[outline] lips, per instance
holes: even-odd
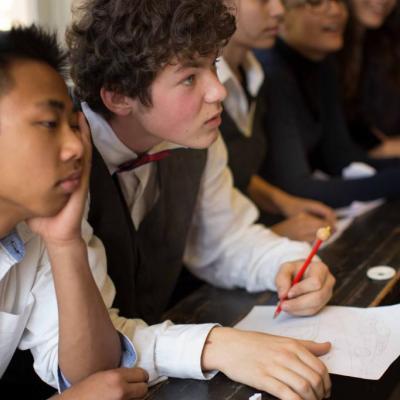
[[[67,177],[59,181],[58,185],[63,189],[65,193],[70,194],[74,192],[79,186],[81,181],[82,171],[80,170],[71,174]]]
[[[215,128],[219,126],[220,125],[222,121],[221,116],[222,110],[221,110],[218,112],[212,117],[205,122],[205,125],[211,128]]]
[[[263,31],[271,34],[277,35],[279,30],[279,25],[276,25],[268,27]]]
[[[344,30],[344,25],[341,23],[331,23],[333,24],[328,24],[323,27],[323,31],[331,33],[342,33]]]

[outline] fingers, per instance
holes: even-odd
[[[127,394],[126,399],[130,399],[143,398],[148,392],[148,387],[147,383],[129,383],[127,389]]]
[[[255,385],[251,385],[253,386],[268,393],[269,393],[279,399],[288,400],[302,400],[302,398],[286,384],[281,381],[270,376],[263,377],[263,383],[262,387],[258,387]]]
[[[302,280],[291,288],[288,294],[289,299],[311,292],[318,291],[322,289],[325,284],[327,279],[330,274],[328,267],[324,263],[318,262],[311,262],[307,269],[305,274]],[[300,263],[296,263],[296,271],[301,268]]]
[[[333,225],[335,225],[336,221],[336,217],[335,213],[333,209],[320,202],[314,201],[310,201],[307,206],[306,211],[323,218],[325,221]]]
[[[296,265],[295,261],[290,263],[286,263],[282,265],[277,274],[275,280],[275,284],[277,289],[278,295],[280,299],[284,299],[288,294],[294,275],[296,271]]]
[[[126,381],[130,383],[141,382],[148,382],[149,377],[148,372],[141,368],[120,368],[119,370]]]
[[[328,302],[332,295],[335,282],[335,279],[325,264],[319,262],[315,262],[310,264],[309,268],[307,272],[308,276],[290,289],[287,293],[287,298],[282,304],[282,309],[287,312],[293,315],[302,315],[302,316],[315,314],[317,312]],[[283,269],[286,280],[289,273],[289,268],[286,263],[282,268]],[[300,263],[292,263],[291,270],[295,269],[297,271],[299,267]],[[279,283],[283,281],[283,277],[277,275],[277,288]],[[292,271],[292,276],[295,274]]]
[[[327,304],[331,297],[332,296],[333,288],[335,281],[333,277],[329,276],[326,281],[324,285],[320,290],[314,291],[310,291],[289,300],[284,301],[281,306],[284,311],[293,315],[303,316],[312,315],[318,312],[323,306]]]
[[[149,377],[148,372],[140,368],[132,368],[127,370],[127,378],[128,382],[127,393],[128,394],[127,399],[143,398],[147,394],[148,390],[148,383]]]
[[[249,332],[232,329],[227,331],[224,339],[220,344],[223,350],[220,354],[227,354],[220,366],[220,370],[231,379],[267,392],[283,400],[318,400],[323,398],[330,389],[330,382],[328,373],[325,366],[316,356],[327,353],[331,347],[329,343],[319,343],[297,340],[254,332]],[[219,345],[217,340],[213,345]]]
[[[266,369],[263,376],[259,377],[255,377],[255,382],[251,384],[259,389],[266,391],[281,399],[293,399],[314,400],[321,399],[327,396],[331,389],[331,384],[328,371],[325,366],[306,346],[318,354],[324,354],[331,348],[329,343],[319,343],[304,341],[285,340],[282,344],[282,347],[275,359],[271,368]]]
[[[335,221],[335,217],[334,213],[331,220],[324,219],[310,213],[302,212],[283,221],[272,226],[271,229],[276,233],[282,236],[285,236],[293,240],[306,241],[311,243],[315,241],[317,230],[328,225],[334,230]]]
[[[318,343],[313,341],[307,340],[297,340],[301,345],[305,347],[308,351],[314,355],[314,356],[319,357],[326,354],[330,351],[331,347],[331,343],[329,342]]]
[[[78,114],[78,118],[80,129],[82,141],[84,148],[83,168],[84,176],[88,177],[90,173],[92,154],[92,148],[90,135],[90,131],[84,115],[81,111]]]
[[[322,381],[324,390],[325,397],[330,397],[331,390],[331,386],[332,386],[328,371],[325,365],[318,357],[328,353],[331,349],[331,345],[329,342],[323,343],[317,343],[310,341],[303,341],[301,342],[308,351],[306,352],[301,351],[299,354],[300,359],[310,367],[317,375],[322,377]]]
[[[274,378],[287,385],[288,389],[298,395],[300,399],[307,400],[317,400],[323,398],[323,387],[322,380],[317,377],[315,379],[317,382],[318,390],[321,394],[317,396],[311,383],[306,377],[313,375],[313,379],[316,374],[307,366],[303,363],[294,355],[291,358],[289,367],[277,366],[274,367]]]
[[[116,398],[121,399],[131,399],[142,398],[148,393],[148,386],[147,382],[149,378],[148,373],[144,370],[140,368],[118,368],[118,369],[107,371],[104,380],[108,388],[112,388],[115,390]]]

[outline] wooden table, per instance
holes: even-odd
[[[321,257],[331,268],[337,279],[335,290],[330,304],[366,307],[400,302],[400,201],[388,203],[358,218],[338,240],[320,252]],[[274,293],[268,292],[249,294],[242,290],[224,290],[205,285],[186,298],[166,314],[166,318],[172,319],[175,323],[194,323],[217,322],[227,326],[232,326],[240,320],[256,305],[276,304],[277,298]],[[246,400],[257,391],[244,385],[231,381],[222,374],[218,374],[213,380],[205,381],[171,379],[153,388],[146,399],[179,400]],[[389,369],[379,381],[371,381],[332,375],[333,389],[331,399],[338,400],[357,399],[370,400],[400,400],[400,357]],[[397,269],[397,275],[389,281],[380,282],[372,281],[366,277],[366,271],[369,267],[382,264],[389,265]],[[264,393],[262,399],[273,399],[273,397]]]

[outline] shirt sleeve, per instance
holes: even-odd
[[[119,366],[120,367],[130,368],[134,366],[136,362],[136,353],[133,345],[129,339],[126,336],[119,333],[121,344],[121,360]],[[60,392],[62,392],[72,386],[66,378],[59,367],[58,370],[58,385]]]
[[[59,389],[58,374],[58,339],[59,334],[58,325],[58,316],[57,301],[50,263],[42,241],[42,247],[36,250],[42,253],[36,278],[30,294],[32,296],[34,305],[19,346],[20,350],[25,350],[30,349],[34,358],[34,369],[41,379],[50,385]],[[89,264],[96,283],[103,297],[103,299],[107,307],[111,307],[115,292],[114,286],[106,273],[106,261],[104,247],[98,238],[93,235],[92,229],[86,221],[82,222],[82,235],[88,247],[88,254]]]
[[[207,162],[203,176],[199,193],[198,200],[185,251],[185,263],[194,274],[212,284],[225,288],[242,287],[252,292],[268,289],[275,290],[275,276],[279,268],[284,262],[297,260],[306,258],[310,249],[308,244],[301,242],[296,242],[279,236],[263,226],[255,223],[258,217],[258,211],[251,201],[233,187],[232,175],[227,165],[227,151],[223,141],[220,136],[215,143],[209,149]]]
[[[118,310],[112,309],[110,313],[115,327],[132,341],[135,347],[137,354],[137,361],[136,366],[145,369],[149,374],[150,385],[156,383],[164,377],[190,378],[193,379],[209,379],[215,375],[217,371],[203,372],[201,366],[201,357],[206,340],[210,332],[218,324],[200,324],[174,325],[170,320],[156,325],[148,326],[143,320],[135,319],[127,319],[118,315]]]

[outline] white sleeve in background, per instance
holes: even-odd
[[[159,378],[165,376],[170,377],[200,379],[209,379],[215,375],[217,371],[212,371],[205,374],[201,368],[201,357],[204,345],[210,331],[217,324],[181,325],[174,325],[170,321],[166,321],[160,324],[149,326],[143,321],[138,319],[128,319],[118,316],[116,308],[110,312],[114,326],[131,340],[134,345],[137,355],[137,360],[136,367],[140,367],[146,370],[149,374],[149,378],[150,384],[156,383]]]
[[[214,285],[227,288],[240,287],[245,288],[250,292],[268,289],[275,290],[275,276],[279,268],[284,262],[305,259],[310,251],[309,245],[303,242],[296,242],[279,236],[263,226],[254,223],[258,217],[258,212],[253,203],[233,187],[232,175],[227,165],[227,151],[223,141],[221,137],[209,148],[207,161],[200,188],[195,212],[185,251],[185,263],[195,275]]]

